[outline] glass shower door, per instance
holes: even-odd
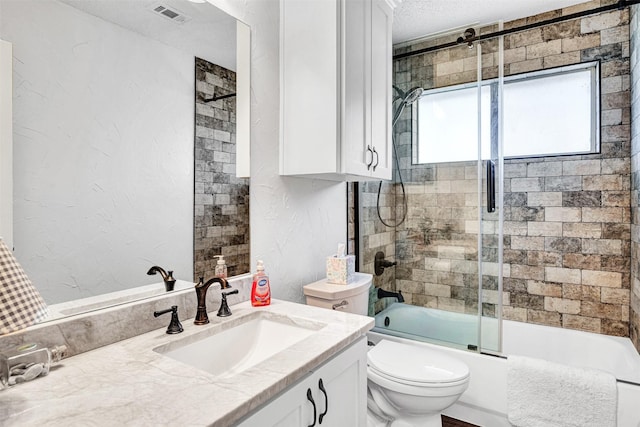
[[[394,127],[394,183],[367,184],[360,186],[362,240],[360,253],[362,271],[374,273],[374,254],[383,250],[387,259],[398,263],[373,280],[375,285],[388,291],[403,293],[404,304],[398,304],[394,298],[383,298],[376,303],[376,328],[387,333],[474,351],[499,351],[499,339],[501,247],[500,238],[501,203],[500,180],[502,165],[498,148],[496,111],[492,102],[497,94],[497,43],[475,42],[394,60],[394,116],[397,120]],[[450,41],[450,36],[396,49],[396,54]],[[419,98],[415,99],[415,87],[424,89]]]
[[[503,185],[503,119],[502,96],[504,71],[503,64],[503,38],[478,42],[480,50],[490,56],[495,66],[483,68],[482,76],[479,76],[479,85],[488,88],[490,100],[487,107],[480,110],[482,115],[489,116],[480,123],[488,123],[490,127],[487,137],[479,138],[483,146],[488,148],[488,156],[483,156],[481,168],[483,183],[481,190],[482,207],[479,222],[480,228],[479,251],[480,255],[479,270],[479,298],[480,336],[479,351],[496,353],[501,351],[501,336],[503,293],[502,289],[503,265],[503,222],[504,218]]]

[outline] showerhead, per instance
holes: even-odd
[[[406,92],[394,85],[392,86],[398,96],[394,98],[394,103],[399,100],[400,100],[409,104],[413,102],[422,94],[423,90],[422,88],[418,87],[413,88]]]
[[[422,94],[424,90],[420,87],[418,87],[411,89],[405,96],[403,102],[404,103],[408,105],[414,103]]]
[[[394,126],[407,105],[410,105],[417,101],[422,94],[424,90],[420,87],[416,87],[410,90],[406,93],[394,86],[394,88],[402,97],[401,102],[397,108],[392,122],[392,126]]]

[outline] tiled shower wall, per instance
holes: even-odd
[[[505,75],[509,75],[596,60],[601,61],[601,153],[591,155],[505,160],[504,255],[504,318],[623,336],[629,336],[630,303],[631,213],[629,9],[622,9],[516,33],[505,37]],[[409,216],[407,223],[397,229],[395,255],[400,264],[396,269],[396,286],[404,291],[411,303],[457,311],[477,312],[477,278],[474,271],[477,254],[477,174],[474,164],[464,163],[411,166],[411,121],[408,113],[399,124],[398,147],[409,200]],[[432,88],[473,81],[476,77],[475,50],[459,47],[427,55],[416,56],[395,62],[395,84],[404,90],[417,86]],[[488,218],[483,245],[483,259],[489,262],[489,270],[496,270],[495,218]],[[507,28],[601,6],[606,2],[592,2],[504,24]],[[497,76],[497,42],[483,42],[483,78]],[[495,275],[486,277],[484,313],[489,314],[498,298]],[[376,219],[367,214],[372,224],[362,232],[383,240],[389,231],[380,229]],[[450,40],[450,38],[401,47],[396,52],[412,50]],[[400,191],[396,185],[396,211],[401,209]],[[370,243],[362,251],[373,251],[376,247]]]
[[[636,348],[640,352],[640,212],[639,208],[640,194],[640,113],[640,68],[637,63],[640,58],[640,42],[638,6],[634,4],[631,8],[631,23],[630,27],[631,41],[631,115],[632,119],[631,136],[631,184],[632,188],[631,195],[631,211],[632,215],[631,234],[631,282],[630,315],[630,337]]]
[[[207,279],[213,277],[217,259],[215,255],[224,255],[228,269],[228,275],[232,276],[249,272],[249,179],[236,178],[235,109],[236,103],[233,97],[206,103],[202,100],[225,94],[235,93],[236,81],[235,72],[229,70],[196,57],[196,81],[195,166],[194,235],[194,282],[200,277]]]
[[[358,184],[359,201],[360,209],[360,233],[362,240],[360,250],[360,271],[374,275],[373,285],[370,289],[370,301],[375,303],[375,312],[382,310],[388,301],[383,300],[377,301],[377,288],[396,292],[396,267],[386,268],[379,277],[374,274],[374,260],[377,252],[383,252],[387,260],[394,261],[396,250],[395,228],[386,226],[381,222],[380,218],[390,225],[394,224],[396,219],[395,207],[396,203],[395,196],[395,185],[384,181],[380,187],[379,182],[366,182]],[[380,190],[379,209],[378,205],[378,190]],[[350,185],[348,191],[353,192]]]

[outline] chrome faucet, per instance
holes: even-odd
[[[203,325],[209,323],[206,306],[206,296],[208,288],[215,283],[219,283],[221,289],[231,288],[225,278],[215,277],[205,282],[202,276],[199,281],[195,286],[195,289],[197,297],[197,311],[194,324],[199,325]]]

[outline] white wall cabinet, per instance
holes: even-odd
[[[366,338],[363,337],[314,371],[241,423],[239,427],[308,427],[312,426],[333,427],[366,427],[366,355],[367,349]]]
[[[392,105],[392,45],[391,34],[394,0],[281,0],[281,49],[280,53],[281,71],[280,174],[344,181],[357,181],[391,179],[392,171],[391,115]]]

